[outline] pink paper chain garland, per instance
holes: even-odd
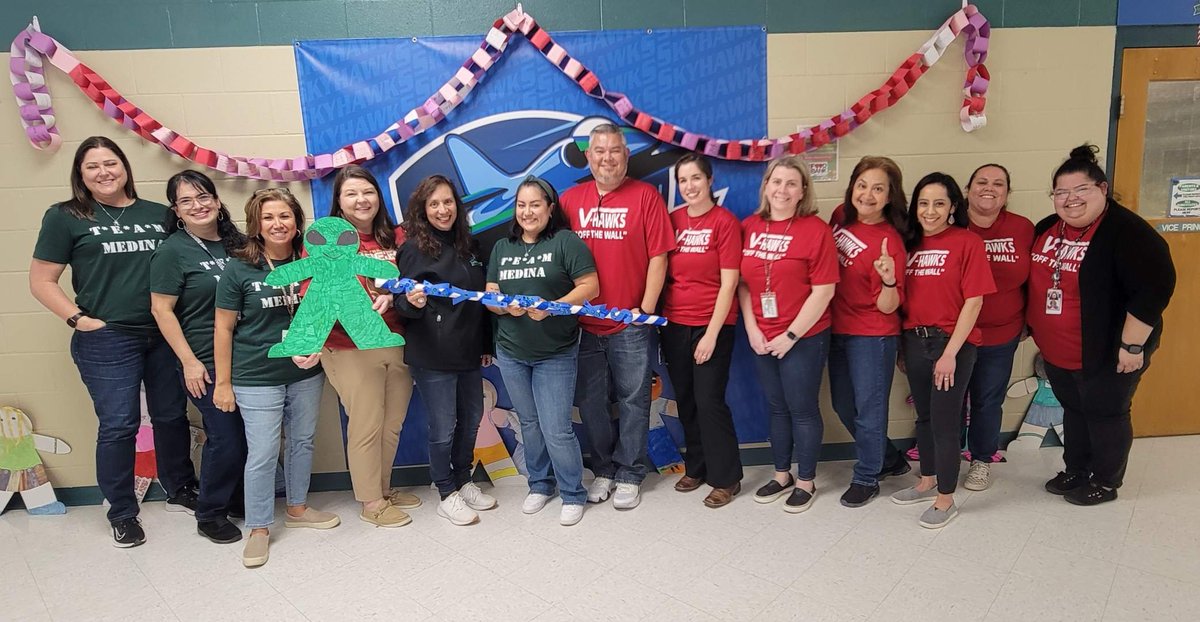
[[[478,49],[437,92],[375,137],[349,144],[331,153],[283,159],[268,159],[232,155],[200,146],[162,124],[120,94],[64,46],[40,30],[34,22],[12,40],[10,76],[22,124],[33,147],[54,152],[62,144],[44,75],[45,61],[63,71],[110,118],[150,142],[192,162],[233,176],[280,181],[315,179],[345,165],[370,160],[443,121],[484,77],[518,32],[589,96],[603,101],[626,123],[667,143],[725,160],[758,161],[811,151],[842,137],[900,100],[961,33],[966,35],[965,55],[967,66],[960,120],[967,133],[986,125],[985,106],[989,75],[983,63],[987,55],[990,25],[978,8],[970,4],[954,14],[878,88],[858,100],[852,107],[814,126],[778,139],[722,139],[692,132],[639,110],[624,93],[605,90],[598,77],[557,43],[519,6],[495,22]]]

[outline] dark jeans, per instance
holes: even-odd
[[[978,347],[975,365],[968,389],[968,397],[970,404],[970,422],[967,432],[967,446],[973,460],[991,463],[999,448],[999,437],[1002,420],[1002,410],[1012,372],[1013,361],[1020,339],[1018,335],[1010,341],[999,345]]]
[[[685,434],[686,452],[684,456],[686,475],[706,482],[716,488],[732,487],[741,480],[743,475],[736,432],[730,409],[725,399],[733,350],[734,331],[732,326],[723,326],[718,334],[711,358],[698,366],[694,358],[695,347],[706,332],[706,328],[669,324],[660,329],[662,351],[665,359],[678,408],[679,418]]]
[[[832,404],[844,426],[855,440],[857,458],[851,482],[867,486],[877,486],[877,477],[884,466],[893,464],[897,453],[887,436],[890,392],[894,375],[898,336],[863,336],[834,334],[831,338],[829,357],[829,375]],[[885,461],[885,454],[890,455],[891,461]]]
[[[410,370],[428,413],[430,475],[443,500],[470,481],[474,462],[474,451],[483,411],[482,375],[479,368],[466,371],[443,371],[410,366]]]
[[[942,355],[949,340],[949,334],[935,328],[929,328],[925,338],[912,330],[903,331],[904,356],[910,388],[917,414],[916,430],[922,476],[936,476],[938,493],[951,495],[956,489],[961,460],[960,450],[961,418],[964,395],[969,385],[976,356],[976,346],[965,343],[957,354],[953,386],[947,391],[934,388],[933,373],[935,364]]]
[[[649,413],[652,380],[650,368],[650,326],[629,325],[616,334],[600,336],[583,331],[580,339],[575,397],[581,419],[588,433],[592,458],[591,467],[595,476],[614,479],[618,483],[641,484],[647,473],[647,446],[649,427]],[[618,409],[618,435],[614,440],[609,406],[610,382]]]
[[[1081,371],[1065,370],[1046,362],[1045,369],[1053,391],[1064,409],[1064,461],[1067,472],[1090,475],[1093,482],[1102,486],[1118,488],[1122,485],[1133,437],[1130,411],[1132,400],[1143,373],[1149,367],[1151,351],[1146,351],[1143,368],[1133,373],[1119,373],[1114,369],[1106,369],[1087,376]]]
[[[97,483],[110,506],[107,516],[111,522],[138,516],[139,509],[134,491],[135,438],[141,424],[140,387],[145,384],[148,411],[152,423],[159,481],[170,497],[197,485],[194,467],[190,458],[190,431],[187,417],[185,392],[177,376],[175,355],[160,334],[137,336],[106,327],[90,332],[76,331],[72,337],[70,351],[81,377],[93,401],[98,423],[96,454]]]
[[[790,472],[793,458],[797,464],[797,477],[808,482],[814,479],[823,437],[823,425],[818,398],[822,375],[828,358],[830,331],[828,329],[810,337],[799,339],[781,360],[770,354],[755,356],[759,379],[766,397],[770,414],[770,440],[775,470],[779,472]]]
[[[202,452],[198,505],[195,514],[197,521],[208,521],[226,517],[231,510],[237,510],[244,514],[244,499],[243,480],[247,451],[245,434],[240,411],[224,412],[216,408],[212,400],[213,386],[209,385],[201,398],[188,397],[201,415],[206,437]],[[183,385],[183,372],[179,372],[180,384]],[[210,377],[215,378],[215,371],[209,370]]]

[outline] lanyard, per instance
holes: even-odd
[[[765,260],[765,293],[769,293],[772,292],[772,270],[774,262],[778,259],[773,259],[769,260]],[[786,236],[797,216],[794,216],[790,218],[783,234]],[[766,228],[766,234],[770,234],[771,221],[768,220]]]
[[[1060,240],[1058,248],[1055,251],[1054,257],[1051,263],[1053,288],[1059,289],[1062,273],[1061,267],[1065,252],[1068,248],[1066,234],[1066,225],[1065,221],[1060,220],[1058,235]],[[1103,212],[1101,215],[1083,229],[1072,243],[1077,243],[1083,239],[1094,225],[1104,216]]]
[[[200,238],[188,229],[185,226],[183,229],[200,247],[213,261],[219,265],[219,261],[212,253]]]
[[[296,291],[296,283],[290,283],[286,291],[281,287],[276,287],[284,297],[285,304],[289,313],[289,317],[294,318],[296,305],[295,301]],[[272,271],[276,268],[270,257],[268,257],[264,251],[262,256]],[[294,261],[296,258],[294,252],[289,261]]]

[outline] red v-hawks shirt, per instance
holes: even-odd
[[[1081,301],[1079,285],[1079,269],[1104,214],[1085,232],[1061,222],[1052,226],[1034,241],[1029,282],[1029,299],[1026,316],[1034,340],[1046,361],[1062,369],[1083,370]],[[1058,288],[1062,290],[1061,315],[1046,315],[1047,292],[1052,286],[1055,261],[1061,258],[1061,279]]]
[[[883,288],[882,280],[874,268],[874,262],[880,257],[883,241],[887,240],[889,256],[894,260],[896,288],[902,305],[905,298],[904,268],[906,257],[903,239],[891,224],[885,221],[875,224],[856,222],[848,226],[841,226],[844,217],[842,206],[837,206],[832,216],[834,242],[838,252],[840,278],[831,306],[832,333],[837,334],[859,336],[884,336],[900,334],[901,319],[898,311],[885,314],[878,309],[876,301]]]
[[[651,185],[635,179],[628,178],[616,189],[600,197],[594,180],[574,186],[561,195],[561,202],[573,229],[593,254],[597,268],[600,290],[599,296],[590,302],[625,309],[640,307],[646,287],[646,277],[650,259],[676,249],[673,230],[663,198]],[[581,316],[580,323],[586,331],[599,335],[612,335],[625,328],[625,324]]]
[[[921,326],[935,326],[952,335],[966,299],[995,293],[995,285],[987,260],[982,239],[976,234],[958,226],[950,226],[939,234],[924,237],[920,245],[907,258],[905,272],[907,287],[907,298],[903,308],[905,316],[903,323],[905,329]],[[969,334],[967,342],[979,346],[983,337],[977,323]]]
[[[732,213],[718,205],[699,218],[690,217],[685,206],[669,215],[674,228],[677,247],[669,256],[667,283],[664,289],[663,313],[670,322],[686,326],[701,327],[707,326],[713,314],[721,283],[721,269],[740,269],[742,243],[740,222]],[[723,323],[732,326],[736,320],[738,306],[735,299]]]
[[[816,285],[835,284],[839,281],[837,255],[830,226],[815,215],[796,217],[786,221],[770,221],[753,214],[742,221],[743,243],[740,279],[747,285],[757,325],[766,339],[770,340],[786,332]],[[766,288],[766,269],[771,264],[771,288],[776,297],[777,317],[768,319],[763,316],[761,297]],[[802,337],[810,337],[830,327],[830,313],[828,306],[818,320]]]
[[[968,228],[983,238],[989,263],[997,291],[984,297],[983,306],[976,324],[982,332],[982,346],[991,346],[1007,343],[1019,335],[1025,323],[1026,283],[1030,273],[1030,252],[1033,243],[1034,227],[1028,219],[1003,209],[991,227],[984,228],[971,223]]]

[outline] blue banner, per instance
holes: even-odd
[[[508,228],[516,185],[529,173],[538,174],[561,191],[590,177],[579,143],[596,123],[617,118],[603,103],[589,97],[518,34],[488,75],[442,123],[366,164],[384,187],[384,200],[397,222],[401,222],[410,194],[421,178],[439,172],[457,184],[473,231],[486,249]],[[555,33],[555,41],[592,70],[608,89],[623,92],[642,110],[695,132],[724,137],[766,136],[766,34],[759,26],[703,29]],[[295,53],[308,152],[328,152],[354,141],[375,136],[441,87],[478,47],[484,33],[477,36],[297,42]],[[740,334],[728,396],[743,443],[767,440],[765,406],[753,372],[751,353]],[[673,164],[685,151],[628,127],[626,135],[631,152],[630,174],[658,187],[672,208],[683,205],[674,183]],[[763,164],[716,161],[714,187],[721,203],[743,218],[755,209]],[[401,465],[427,463],[425,416],[415,393],[396,462]],[[330,213],[332,175],[312,183],[314,211],[318,217]],[[660,412],[673,411],[661,402],[673,396],[661,362],[662,397],[655,407]],[[498,393],[498,407],[511,408],[498,374],[488,374]],[[662,418],[674,439],[683,440],[674,416]]]
[[[1200,24],[1200,0],[1120,0],[1118,6],[1117,25],[1121,26],[1142,25],[1177,25]]]

